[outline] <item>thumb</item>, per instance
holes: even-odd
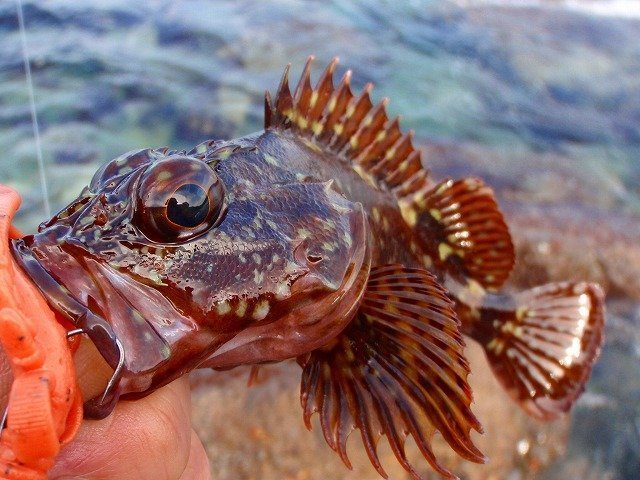
[[[188,379],[183,377],[145,397],[134,401],[120,401],[111,415],[101,421],[87,420],[83,422],[77,435],[71,442],[63,447],[54,467],[50,472],[50,478],[57,479],[80,477],[90,477],[96,480],[134,478],[155,480],[202,479],[209,478],[209,467],[202,445],[192,430],[190,422],[191,405]],[[97,352],[80,348],[76,360],[79,381],[86,399],[99,394],[109,373],[104,367],[103,361]]]

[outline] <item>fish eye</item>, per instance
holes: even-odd
[[[134,217],[135,225],[150,239],[160,243],[184,241],[194,237],[217,224],[222,216],[224,201],[224,187],[217,175],[204,161],[182,156],[172,156],[154,163],[143,173],[138,188],[136,210]]]

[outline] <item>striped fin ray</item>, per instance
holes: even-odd
[[[398,202],[403,218],[415,231],[427,253],[438,267],[448,271],[460,279],[466,277],[474,280],[484,287],[493,290],[498,289],[509,276],[515,261],[515,252],[509,231],[497,204],[492,189],[476,178],[465,178],[456,181],[446,180],[434,186],[430,186],[426,178],[415,175],[411,181],[407,182],[398,190],[399,198]]]
[[[420,151],[414,148],[412,142],[413,132],[402,133],[399,126],[399,118],[389,119],[386,112],[387,98],[374,105],[369,97],[373,85],[367,84],[361,93],[355,96],[350,87],[351,72],[347,71],[336,87],[333,83],[333,73],[338,62],[335,58],[328,66],[314,88],[310,80],[310,68],[314,57],[309,57],[297,86],[292,95],[288,79],[289,67],[286,68],[275,98],[267,92],[265,96],[265,129],[274,128],[294,131],[299,135],[312,141],[325,150],[335,154],[352,163],[355,169],[373,178],[381,185],[393,190],[409,180],[414,174],[423,170]]]
[[[604,340],[604,294],[597,285],[584,282],[576,283],[564,282],[545,285],[514,295],[511,302],[515,308],[480,309],[480,318],[467,333],[483,344],[489,362],[496,375],[508,392],[530,415],[549,421],[568,410],[583,391]]]
[[[440,474],[448,479],[457,478],[439,463],[431,448],[431,438],[437,430],[455,452],[470,461],[482,462],[486,459],[471,441],[470,430],[482,431],[480,424],[470,409],[472,393],[467,381],[469,367],[463,353],[464,344],[452,303],[431,274],[424,270],[407,268],[397,265],[386,265],[372,270],[363,302],[355,319],[333,343],[298,360],[304,368],[301,389],[301,398],[306,426],[311,429],[310,419],[314,412],[319,413],[321,427],[326,441],[340,456],[346,465],[351,468],[346,451],[347,436],[355,429],[359,429],[363,444],[374,467],[383,477],[387,477],[377,454],[377,442],[384,435],[400,464],[416,479],[422,478],[406,457],[404,446],[406,438],[412,436],[425,459]]]

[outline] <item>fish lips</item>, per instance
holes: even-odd
[[[74,250],[83,248],[70,242],[64,243],[65,249],[54,240],[65,233],[48,230],[44,233],[12,241],[11,249],[14,257],[43,294],[51,307],[88,335],[106,361],[114,370],[119,366],[118,375],[110,389],[108,397],[94,399],[87,404],[85,415],[99,419],[109,413],[120,395],[141,396],[193,369],[200,361],[212,339],[205,332],[189,343],[198,327],[196,323],[179,312],[158,291],[143,288],[127,277],[119,275],[114,269]],[[142,315],[140,311],[154,311],[152,319]],[[186,344],[188,348],[176,348],[177,344]],[[180,352],[177,358],[172,354],[176,351]]]
[[[368,225],[362,204],[353,204],[348,214],[351,240],[344,256],[344,261],[339,263],[334,259],[328,270],[319,269],[307,260],[308,271],[292,284],[290,297],[283,301],[292,305],[276,318],[269,318],[248,326],[222,345],[200,366],[221,369],[225,369],[244,364],[252,364],[284,360],[299,356],[326,345],[342,331],[354,317],[364,294],[371,266],[371,249]],[[306,255],[303,243],[295,251],[298,262],[302,263]],[[335,280],[337,271],[341,272],[341,280],[338,284]]]
[[[88,282],[84,291],[89,292],[95,288],[85,273],[83,269],[78,270],[78,265],[72,258],[67,256],[55,242],[44,242],[49,248],[41,249],[32,247],[40,243],[36,238],[40,235],[30,236],[11,240],[10,249],[17,264],[25,271],[41,292],[53,309],[90,336],[96,344],[113,345],[114,349],[105,348],[100,351],[110,365],[114,366],[118,363],[119,357],[115,343],[115,333],[106,320],[94,312],[87,306],[88,302],[73,296],[69,290],[52,271],[44,266],[52,253],[54,261],[50,263],[60,270],[64,270],[79,279]]]

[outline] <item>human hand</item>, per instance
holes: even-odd
[[[90,478],[94,480],[128,479],[153,480],[202,480],[211,479],[209,465],[204,448],[190,424],[191,406],[191,395],[187,377],[183,377],[143,398],[133,401],[120,401],[110,416],[102,420],[84,420],[74,440],[63,447],[48,477],[52,479]],[[85,397],[99,394],[110,372],[101,367],[102,361],[92,348],[80,348],[75,357],[78,379]]]

